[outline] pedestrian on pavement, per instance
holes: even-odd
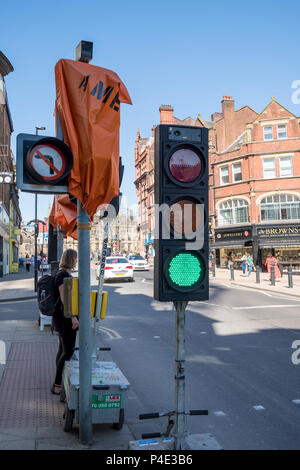
[[[79,324],[77,317],[67,318],[64,317],[63,299],[64,299],[64,285],[63,283],[65,278],[71,277],[71,270],[75,268],[77,261],[77,252],[71,248],[64,251],[60,261],[59,268],[55,276],[54,286],[57,299],[56,309],[54,314],[52,323],[55,331],[59,333],[59,347],[56,358],[56,373],[55,380],[51,389],[51,393],[59,395],[61,391],[62,374],[65,361],[70,360],[73,354],[76,340],[76,334]]]
[[[34,267],[35,259],[34,255],[33,254],[31,257],[31,263]]]
[[[267,258],[266,261],[267,268],[269,275],[271,281],[271,268],[273,265],[274,269],[275,280],[279,280],[281,277],[280,271],[278,267],[278,262],[275,256],[270,253],[269,253]]]
[[[27,272],[30,272],[31,259],[29,255],[28,254],[27,252],[25,259],[26,269]]]
[[[249,278],[253,269],[253,260],[251,255],[249,254],[247,259],[248,271],[248,276]]]
[[[241,267],[243,271],[243,275],[245,275],[247,267],[247,254],[245,251],[245,253],[241,259]]]

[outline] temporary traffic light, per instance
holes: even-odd
[[[208,133],[207,128],[164,124],[156,127],[155,132],[155,209],[156,213],[155,232],[154,285],[154,296],[157,301],[172,301],[207,300],[209,295],[208,288]]]
[[[17,185],[22,191],[51,194],[56,193],[68,193],[68,177],[73,165],[73,156],[71,150],[62,140],[51,137],[41,137],[36,135],[26,134],[19,134],[17,137]]]

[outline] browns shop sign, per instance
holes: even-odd
[[[257,227],[257,235],[261,238],[284,238],[282,237],[298,238],[298,236],[300,241],[300,224],[294,224],[296,225],[275,226],[271,226]]]

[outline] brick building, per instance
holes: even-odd
[[[11,135],[13,131],[13,125],[9,107],[5,81],[5,77],[14,70],[8,58],[0,51],[0,172],[7,172],[13,174],[14,183],[0,183],[0,277],[7,274],[18,270],[19,246],[21,216],[19,204],[18,190],[15,181],[15,161],[11,149]]]
[[[209,127],[209,156],[210,164],[209,181],[210,185],[209,200],[209,215],[211,231],[210,244],[218,266],[226,266],[228,253],[232,251],[237,267],[245,250],[253,255],[255,263],[264,266],[267,254],[272,250],[284,266],[292,265],[293,269],[299,269],[300,263],[300,119],[272,98],[269,104],[259,113],[247,106],[237,109],[231,96],[223,96],[221,112],[212,113],[211,121],[204,121],[199,114],[195,121],[191,118],[180,120],[173,116],[173,108],[169,106],[160,106],[160,123],[167,123]],[[138,131],[135,148],[136,186],[139,208],[139,221],[141,228],[141,251],[149,242],[153,228],[154,217],[152,211],[154,201],[153,184],[153,168],[154,138],[141,138]]]
[[[224,96],[222,103],[222,112],[211,115],[214,125],[210,132],[210,214],[215,242],[212,246],[215,250],[217,265],[225,266],[228,254],[231,250],[238,266],[241,257],[246,250],[253,255],[255,263],[263,267],[268,254],[271,250],[283,265],[299,269],[300,263],[300,120],[272,97],[270,102],[259,114],[247,106],[236,110],[232,97]]]

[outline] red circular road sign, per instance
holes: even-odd
[[[31,177],[38,183],[44,183],[53,185],[58,183],[68,175],[73,165],[73,159],[72,152],[66,144],[60,140],[55,138],[43,138],[34,144],[28,151],[26,159],[26,168]]]

